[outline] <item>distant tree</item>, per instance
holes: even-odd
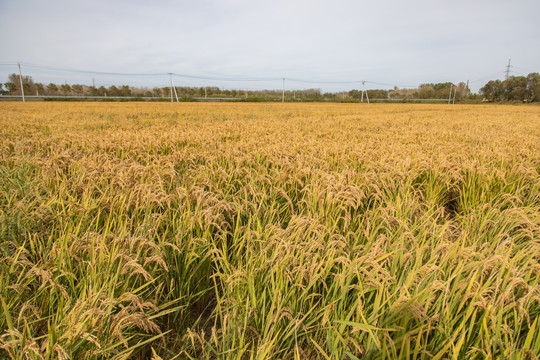
[[[367,92],[369,99],[386,99],[388,96],[388,91],[386,90],[378,89],[374,89],[372,90],[367,90]],[[348,96],[353,99],[357,100],[361,100],[362,96],[362,91],[360,90],[355,89],[348,92]],[[366,95],[364,93],[364,99],[366,99]]]
[[[107,90],[104,86],[100,86],[98,89],[98,95],[101,96],[106,96],[107,94]]]
[[[373,90],[367,90],[368,95],[370,99],[386,99],[388,96],[388,91],[386,90],[379,89],[375,89]]]
[[[207,95],[209,96],[220,95],[221,91],[219,87],[207,87]]]
[[[395,99],[412,99],[420,95],[418,89],[396,89],[389,91],[389,95],[388,98]]]
[[[168,97],[170,96],[170,92],[171,88],[169,87],[164,87],[162,88],[161,89],[161,94],[163,95],[160,95],[164,97]]]
[[[493,101],[498,101],[502,99],[503,93],[503,83],[499,80],[490,80],[485,86],[480,89],[480,93],[483,94],[486,99]]]
[[[93,96],[99,96],[100,94],[98,89],[94,86],[90,86],[89,88],[88,86],[88,95]]]
[[[122,85],[119,89],[119,96],[130,96],[131,94],[131,90],[128,85]]]
[[[51,95],[52,95],[56,94],[58,90],[58,86],[52,83],[49,83],[47,86],[47,93]]]
[[[152,92],[153,96],[158,97],[162,97],[162,89],[157,87],[156,87],[152,89]]]
[[[421,84],[418,90],[418,98],[423,99],[431,99],[436,97],[435,93],[434,84]]]
[[[503,98],[510,101],[521,100],[519,101],[526,100],[527,96],[527,78],[522,76],[516,77],[511,77],[507,79],[503,82]]]
[[[17,88],[17,86],[12,82],[7,82],[4,84],[6,88],[8,94],[14,94],[16,92]]]
[[[536,73],[531,73],[526,76],[513,76],[503,81],[497,80],[490,80],[485,86],[480,89],[480,93],[484,95],[484,97],[492,101],[508,100],[509,101],[518,101],[533,102],[540,101],[540,74]]]
[[[348,91],[348,96],[353,99],[357,100],[361,99],[361,91],[356,89],[355,89]]]
[[[434,84],[434,88],[435,92],[434,94],[434,98],[440,99],[444,99],[449,97],[450,95],[450,91],[454,89],[455,85],[451,82],[446,82],[444,83],[438,83]]]
[[[9,82],[5,84],[7,89],[9,90],[10,94],[21,94],[20,83],[21,83],[20,78],[18,74],[13,73],[9,75]],[[30,94],[35,92],[35,86],[31,76],[22,76],[23,87],[26,94]]]
[[[108,97],[109,96],[119,96],[120,92],[118,88],[116,86],[112,85],[107,90]]]
[[[84,89],[83,85],[77,84],[71,86],[72,89],[75,94],[80,96],[81,95],[83,94],[84,90]]]
[[[470,90],[465,82],[460,82],[457,86],[457,98],[461,100],[467,98],[470,93]]]
[[[71,94],[72,90],[71,86],[68,84],[62,84],[60,87],[60,89],[63,95],[67,95]]]
[[[530,73],[527,77],[527,85],[526,83],[527,91],[527,101],[530,102],[536,102],[540,101],[540,74],[538,73]]]
[[[45,86],[41,83],[36,83],[35,86],[36,91],[36,95],[45,95]]]
[[[306,98],[312,100],[317,100],[322,98],[322,96],[321,89],[316,88],[313,88],[302,91],[304,92],[302,93],[305,94]]]

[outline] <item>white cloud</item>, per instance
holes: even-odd
[[[53,0],[48,1],[2,0],[0,4],[0,62],[19,61],[63,67],[111,72],[173,72],[193,74],[256,77],[290,77],[342,81],[364,79],[386,83],[415,85],[426,82],[457,81],[482,77],[503,70],[508,57],[521,69],[540,72],[540,27],[536,19],[540,9],[540,2],[533,0],[510,2],[504,1],[390,1],[262,1],[233,0],[179,1],[96,1],[88,2]],[[48,82],[45,73],[27,69],[36,81]],[[319,85],[325,89],[338,90],[352,85]],[[13,69],[0,66],[0,77],[6,78]],[[153,82],[145,78],[137,78],[126,82]],[[279,87],[280,84],[268,83],[268,87]],[[193,86],[198,81],[185,79]],[[69,82],[71,74],[62,74]],[[115,82],[112,78],[103,77],[105,81]],[[478,87],[484,84],[471,84]]]

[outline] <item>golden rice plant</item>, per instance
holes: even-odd
[[[0,102],[0,357],[19,359],[536,359],[540,355],[540,108],[532,106],[460,106],[412,104],[296,104],[20,103]]]

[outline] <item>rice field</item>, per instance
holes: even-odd
[[[405,104],[69,103],[0,103],[0,358],[39,359],[539,359],[540,355],[540,107]]]

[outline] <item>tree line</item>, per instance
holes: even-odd
[[[109,97],[138,97],[162,99],[170,96],[171,87],[157,87],[151,88],[131,87],[127,85],[103,87],[99,87],[77,84],[72,85],[51,83],[47,85],[40,83],[35,83],[31,76],[23,76],[22,81],[25,95],[48,96],[86,96]],[[388,99],[392,100],[413,99],[435,99],[448,98],[451,89],[457,92],[457,100],[465,99],[470,93],[465,84],[461,83],[457,85],[449,82],[433,84],[422,84],[418,89],[403,89],[395,88],[391,90],[377,89],[367,90],[364,99]],[[224,89],[213,86],[211,87],[176,87],[178,96],[185,99],[196,98],[227,98],[259,100],[266,101],[281,99],[282,95],[282,90],[246,90]],[[322,92],[321,89],[312,88],[300,90],[285,90],[285,97],[287,101],[361,101],[363,91],[356,89],[344,92]],[[20,76],[14,73],[9,76],[9,81],[0,85],[0,92],[5,95],[21,95],[20,86]]]
[[[160,99],[169,97],[171,93],[171,87],[159,87],[149,88],[124,85],[117,86],[113,85],[108,87],[102,86],[97,87],[79,84],[70,85],[49,83],[48,85],[34,82],[31,76],[22,76],[22,82],[25,95],[46,96],[86,96],[109,97],[136,97],[155,98]],[[283,93],[279,90],[247,90],[221,89],[215,86],[205,87],[180,87],[174,87],[179,97],[186,99],[200,97],[243,98],[258,98],[265,100],[280,98]],[[5,95],[21,95],[21,77],[14,73],[9,76],[9,81],[4,84],[0,83],[0,94]],[[305,89],[307,90],[287,91],[286,93],[288,97],[292,97],[296,96],[301,99],[322,99],[323,95],[319,89]]]
[[[503,81],[499,80],[492,80],[480,89],[480,94],[473,94],[465,83],[454,84],[450,82],[440,83],[427,83],[412,89],[400,89],[396,87],[390,90],[378,89],[367,90],[363,98],[393,100],[409,100],[450,99],[458,101],[479,101],[482,97],[489,101],[513,101],[536,102],[540,101],[540,74],[532,73],[526,76],[511,77]],[[77,84],[72,85],[51,83],[47,85],[34,82],[31,76],[23,76],[22,81],[25,95],[48,96],[84,96],[107,97],[133,97],[163,99],[170,97],[171,87],[156,87],[152,88],[136,87],[131,87],[127,85],[100,87]],[[206,98],[226,98],[270,101],[281,99],[282,90],[246,90],[224,89],[213,87],[176,87],[177,94],[181,99]],[[301,90],[285,90],[285,100],[290,101],[360,101],[362,97],[362,91],[357,89],[343,92],[323,92],[319,89],[305,89]],[[5,84],[0,83],[0,95],[21,95],[21,79],[18,74],[12,73]]]
[[[512,101],[535,102],[540,102],[540,73],[531,73],[526,76],[512,76],[505,80],[490,80],[485,86],[480,89],[486,100],[493,101]]]

